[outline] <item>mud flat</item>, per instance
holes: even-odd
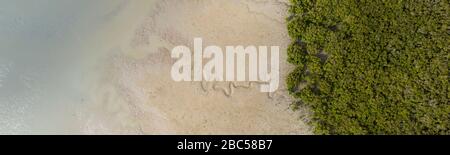
[[[78,110],[77,115],[83,133],[90,134],[310,134],[311,130],[305,123],[306,111],[293,111],[288,107],[292,100],[285,89],[284,78],[291,68],[286,62],[286,50],[289,40],[284,22],[287,0],[156,0],[138,23],[132,24],[126,29],[132,29],[122,35],[108,47],[110,52],[100,62],[97,69],[101,73],[97,80],[90,85],[91,92],[89,97],[84,98],[82,102],[85,107]],[[171,79],[170,74],[171,67],[175,60],[170,57],[170,52],[173,47],[180,45],[185,45],[192,47],[194,37],[203,37],[204,44],[222,46],[231,45],[280,46],[280,88],[274,93],[260,93],[258,85],[245,82],[236,83],[222,82],[176,82]]]

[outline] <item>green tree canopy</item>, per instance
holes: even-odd
[[[289,33],[293,41],[288,50],[288,61],[297,66],[287,79],[288,88],[293,96],[300,100],[295,104],[305,104],[313,109],[312,123],[317,134],[450,134],[450,91],[449,80],[450,18],[450,0],[291,0],[290,16],[287,20]]]

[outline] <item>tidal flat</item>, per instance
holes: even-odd
[[[50,0],[33,1],[23,0],[0,0],[0,134],[311,134],[311,129],[306,123],[308,119],[308,109],[303,109],[293,112],[290,107],[292,99],[287,92],[284,79],[293,67],[284,61],[287,57],[286,50],[290,42],[286,27],[285,20],[288,12],[286,0],[103,0],[92,1]],[[280,87],[275,93],[261,93],[256,83],[246,82],[175,82],[170,76],[171,68],[175,60],[170,57],[170,52],[175,46],[184,45],[193,48],[192,40],[197,37],[203,38],[204,43],[223,47],[229,45],[280,46]]]

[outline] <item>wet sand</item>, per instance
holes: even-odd
[[[304,123],[306,111],[292,111],[289,107],[292,100],[286,91],[284,79],[291,68],[286,62],[286,48],[290,42],[284,22],[286,12],[287,0],[156,0],[148,10],[137,23],[127,23],[127,31],[122,31],[119,26],[116,31],[121,32],[120,38],[114,33],[116,39],[107,46],[109,53],[94,66],[100,74],[90,85],[89,97],[82,98],[83,106],[77,110],[77,117],[82,133],[89,134],[311,134],[309,127]],[[222,82],[176,82],[171,79],[170,74],[171,67],[175,60],[170,57],[170,52],[173,47],[180,45],[186,45],[192,48],[194,37],[202,37],[204,45],[215,45],[223,47],[229,45],[280,46],[280,88],[274,93],[260,93],[258,85],[245,82],[236,83]]]

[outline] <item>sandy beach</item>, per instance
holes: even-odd
[[[289,107],[291,100],[284,87],[284,79],[291,66],[281,61],[281,88],[275,93],[260,93],[257,86],[248,82],[233,83],[227,82],[175,82],[170,77],[170,68],[175,61],[170,57],[170,52],[173,47],[180,45],[187,45],[192,48],[192,41],[194,37],[202,37],[205,43],[221,46],[232,45],[276,45],[281,47],[281,60],[286,60],[286,48],[289,42],[284,22],[286,5],[285,1],[267,0],[252,0],[248,1],[234,0],[204,0],[194,1],[186,0],[180,1],[171,0],[157,1],[143,21],[141,21],[129,38],[111,53],[104,65],[106,71],[104,77],[99,80],[105,83],[95,88],[94,103],[98,104],[92,109],[105,112],[99,117],[97,111],[88,119],[90,123],[85,125],[85,132],[92,134],[102,133],[159,134],[309,134],[310,130],[301,119],[305,113],[301,111],[293,112]]]

